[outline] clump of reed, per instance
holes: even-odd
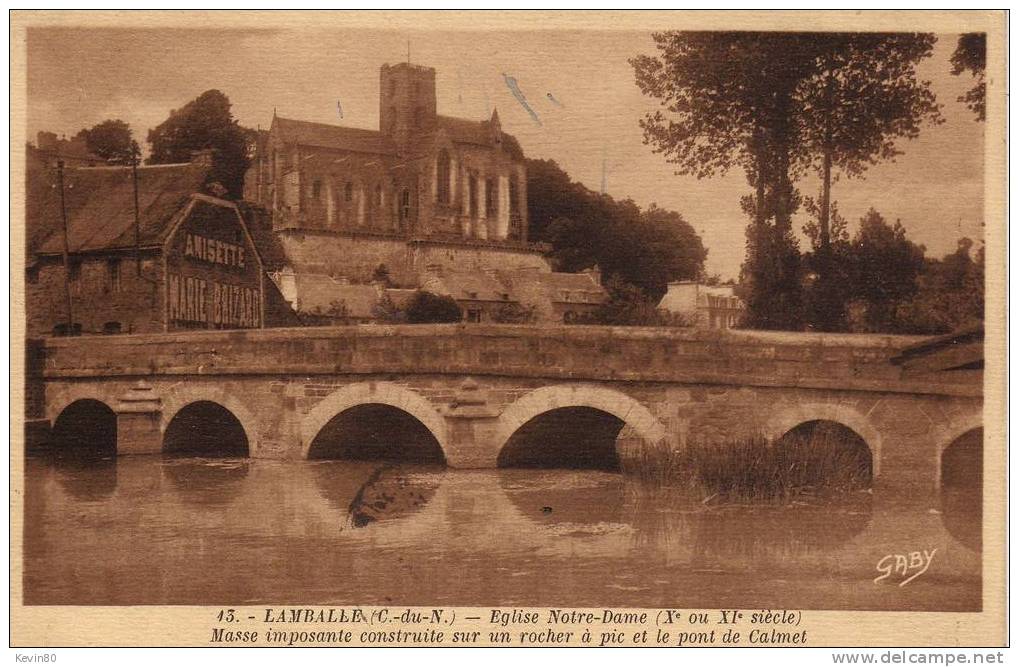
[[[707,442],[693,438],[684,448],[641,447],[623,462],[623,470],[643,487],[658,490],[680,487],[702,496],[706,502],[717,499],[728,502],[785,502],[807,496],[829,496],[868,489],[871,483],[871,458],[866,445],[853,433],[843,429],[815,425],[809,428],[795,430],[773,442],[758,434],[721,442]]]

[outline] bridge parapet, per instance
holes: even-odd
[[[983,387],[968,374],[940,374],[935,378],[916,378],[890,362],[901,350],[924,339],[911,336],[832,334],[586,326],[537,327],[516,325],[449,325],[363,326],[200,332],[45,339],[41,350],[44,379],[157,376],[446,374],[596,381],[652,382],[850,390],[955,396],[981,396]]]

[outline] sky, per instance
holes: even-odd
[[[673,166],[644,143],[639,120],[658,105],[639,91],[628,58],[656,51],[649,32],[624,30],[385,31],[366,29],[151,29],[31,28],[27,40],[27,136],[31,141],[41,129],[68,135],[112,117],[128,122],[142,145],[149,130],[203,91],[216,87],[230,97],[235,118],[244,126],[268,128],[274,109],[280,116],[377,130],[380,65],[407,61],[436,68],[438,113],[480,120],[497,108],[504,130],[518,137],[527,157],[555,159],[575,180],[614,196],[677,210],[699,232],[708,250],[707,273],[736,278],[743,258],[746,221],[738,199],[751,191],[741,170],[705,180],[675,175]],[[872,206],[889,220],[900,220],[911,239],[926,246],[931,257],[954,251],[958,238],[983,239],[983,186],[984,126],[956,99],[972,86],[970,75],[951,76],[949,59],[958,36],[941,34],[932,57],[921,64],[920,77],[931,81],[945,117],[943,125],[924,127],[918,139],[901,143],[902,155],[894,162],[873,166],[862,178],[837,180],[832,193],[852,230]],[[512,77],[539,120],[532,118],[507,86],[506,77]],[[816,196],[820,186],[815,177],[798,183],[802,193]],[[801,213],[796,228],[807,221]]]

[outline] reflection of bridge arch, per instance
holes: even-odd
[[[164,395],[162,405],[162,414],[160,426],[160,434],[165,437],[170,422],[186,407],[195,403],[207,402],[216,404],[233,414],[243,429],[247,442],[249,455],[258,455],[258,421],[241,400],[229,392],[215,386],[202,386],[184,385],[176,387]]]
[[[318,434],[333,418],[349,409],[366,404],[381,404],[401,410],[415,418],[428,430],[438,443],[444,455],[447,450],[446,428],[444,419],[431,403],[419,394],[398,384],[387,382],[362,382],[344,386],[323,398],[301,421],[302,456],[307,459],[312,444]]]
[[[791,406],[784,410],[778,411],[765,425],[763,435],[769,439],[778,439],[801,424],[817,421],[827,421],[836,423],[850,429],[862,438],[870,450],[872,461],[872,474],[876,479],[880,474],[882,439],[880,433],[867,417],[851,406],[841,403],[805,403]]]
[[[518,399],[502,412],[496,436],[497,451],[501,451],[516,431],[531,420],[543,414],[559,408],[592,408],[616,417],[636,432],[647,444],[654,445],[665,439],[666,431],[663,425],[646,407],[630,396],[618,391],[588,384],[554,385],[536,389]]]

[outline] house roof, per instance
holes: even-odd
[[[64,170],[64,194],[70,252],[81,252],[134,247],[136,243],[132,170],[128,167],[98,167]],[[144,246],[161,244],[170,230],[170,222],[194,193],[202,191],[210,166],[197,163],[178,164],[138,167],[139,243]],[[45,180],[43,186],[29,187],[29,193],[34,199],[26,209],[29,225],[48,232],[39,235],[40,241],[35,251],[41,254],[62,253],[64,248],[60,195],[56,171],[47,171],[39,175]]]
[[[509,302],[516,300],[509,287],[494,276],[481,271],[444,271],[442,275],[429,277],[425,281],[424,288],[433,287],[433,292],[437,282],[441,290],[456,300],[467,300]]]
[[[299,273],[295,276],[296,290],[295,310],[301,313],[311,313],[328,315],[334,303],[345,305],[347,317],[366,319],[374,316],[375,308],[379,301],[379,293],[375,286],[340,283],[328,275],[315,273]]]
[[[309,146],[368,153],[387,154],[395,154],[395,147],[390,140],[378,131],[282,118],[277,116],[274,121],[285,142]]]
[[[546,296],[553,302],[572,303],[601,303],[605,298],[605,289],[589,273],[542,272],[534,271],[502,271],[499,275],[508,285],[531,286],[537,287],[545,292]],[[563,298],[563,292],[569,292],[568,298]]]

